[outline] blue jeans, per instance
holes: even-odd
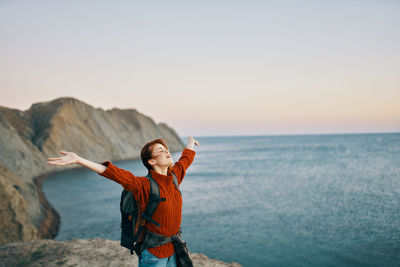
[[[176,259],[175,252],[172,256],[164,258],[159,258],[150,253],[147,249],[146,249],[141,252],[141,254],[139,260],[139,267],[162,267],[160,266],[167,267],[176,267]]]

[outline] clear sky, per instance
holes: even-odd
[[[74,97],[97,108],[134,108],[158,122],[166,122],[182,136],[339,133],[400,131],[400,1],[381,0],[339,1],[250,1],[221,0],[181,1],[21,1],[0,0],[0,105],[25,111],[34,103],[47,101],[66,96]]]

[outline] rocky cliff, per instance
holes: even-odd
[[[165,138],[171,151],[178,151],[183,149],[184,145],[174,130],[163,123],[156,124],[152,119],[140,113],[134,109],[118,109],[104,110],[100,108],[95,108],[74,98],[59,98],[52,101],[33,104],[28,110],[22,111],[5,107],[0,107],[0,213],[0,245],[15,241],[31,240],[36,238],[51,237],[57,232],[54,227],[57,215],[40,192],[40,183],[41,179],[52,172],[78,167],[73,165],[62,167],[46,164],[47,158],[59,156],[59,150],[72,151],[83,157],[99,163],[108,160],[114,161],[139,158],[141,148],[146,142],[158,138]]]

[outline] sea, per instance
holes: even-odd
[[[188,170],[181,186],[183,197],[183,210],[182,221],[183,237],[191,252],[205,254],[210,258],[230,262],[237,262],[244,266],[400,266],[400,133],[377,133],[373,134],[334,134],[310,135],[199,137],[194,161]],[[114,240],[120,240],[120,220],[119,205],[122,186],[87,169],[79,168],[55,174],[43,182],[43,190],[48,200],[61,216],[61,225],[56,240],[68,240],[76,238],[104,238]],[[112,162],[119,167],[130,171],[137,176],[144,176],[147,172],[140,160]],[[180,156],[181,152],[172,155],[176,162]]]

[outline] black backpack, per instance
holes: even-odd
[[[150,195],[148,204],[144,212],[142,212],[131,191],[123,190],[121,194],[120,208],[121,216],[121,245],[129,250],[132,255],[134,251],[139,257],[141,250],[141,245],[143,242],[145,237],[146,231],[144,226],[147,221],[153,223],[158,227],[162,226],[151,218],[157,208],[159,202],[167,200],[164,198],[160,198],[159,188],[157,182],[150,176],[150,171],[146,177],[150,183]],[[176,175],[173,173],[173,183],[181,194]]]

